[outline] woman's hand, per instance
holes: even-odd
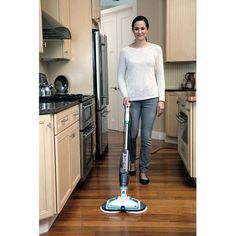
[[[165,106],[163,101],[159,101],[158,103],[157,110],[157,114],[158,118],[164,111],[164,108]]]
[[[123,105],[129,105],[129,98],[127,97],[123,97]]]

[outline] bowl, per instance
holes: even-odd
[[[54,86],[56,90],[57,93],[64,94],[68,92],[68,89],[69,85],[68,81],[66,77],[62,75],[61,75],[57,77],[56,78],[54,82]]]

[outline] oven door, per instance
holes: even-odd
[[[189,147],[189,134],[188,115],[182,111],[180,111],[178,115],[176,115],[178,122],[178,151],[188,171],[190,170],[190,163],[189,156],[190,158]]]
[[[82,130],[86,128],[89,125],[94,122],[95,122],[95,99],[93,98],[90,99],[80,104],[80,130]]]
[[[93,146],[95,131],[95,126],[96,125],[92,124],[82,131],[80,131],[81,152],[81,180],[82,182],[85,180],[89,173],[92,167],[93,163],[94,156],[93,151]]]

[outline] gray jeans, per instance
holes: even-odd
[[[150,99],[137,101],[131,101],[130,110],[129,134],[128,139],[128,148],[130,153],[130,157],[131,163],[134,163],[136,158],[136,140],[138,135],[139,127],[139,122],[141,119],[141,147],[140,151],[139,170],[141,172],[147,172],[149,168],[149,163],[151,159],[151,152],[152,130],[154,122],[156,116],[157,108],[158,98],[154,98]]]

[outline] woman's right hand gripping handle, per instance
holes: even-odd
[[[123,97],[123,105],[130,105],[129,101],[129,97]]]

